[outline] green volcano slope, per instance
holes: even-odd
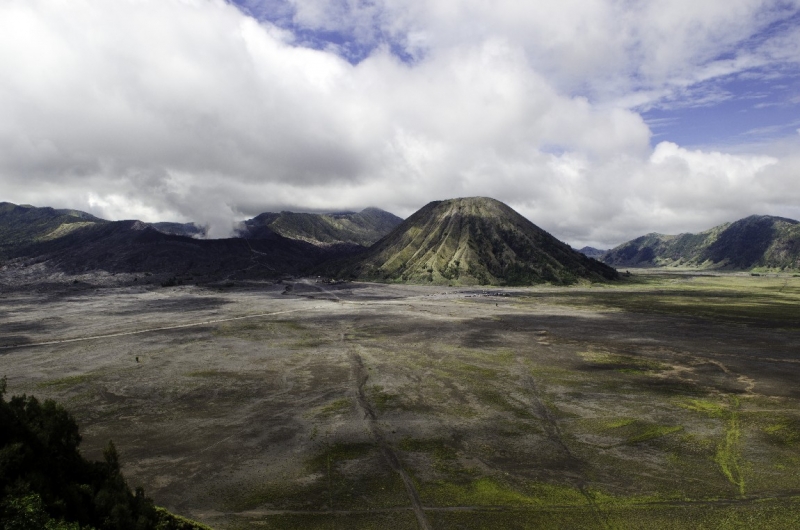
[[[780,217],[754,215],[732,223],[727,223],[697,234],[664,235],[660,234],[649,234],[625,243],[611,250],[601,258],[605,263],[615,266],[685,266],[703,268],[745,270],[757,268],[768,269],[800,269],[800,222]]]
[[[64,209],[42,208],[26,205],[18,205],[6,202],[0,202],[0,258],[4,257],[20,246],[55,239],[68,234],[75,230],[90,226],[99,226],[109,222],[82,211]]]
[[[615,270],[574,250],[535,225],[506,205],[494,199],[478,197],[431,202],[414,214],[362,254],[339,267],[336,273],[370,280],[398,282],[466,285],[526,285],[548,282],[560,284],[574,283],[580,279],[600,281],[617,278]]]
[[[366,247],[376,242],[401,223],[402,219],[388,212],[375,208],[368,208],[356,213],[350,212],[323,214],[285,212],[275,213],[263,213],[252,219],[245,221],[240,235],[247,238],[258,239],[276,233],[284,237],[307,242],[319,246],[342,244],[358,245]]]

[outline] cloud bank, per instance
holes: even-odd
[[[575,245],[609,246],[644,233],[698,230],[756,212],[800,217],[799,135],[733,150],[691,150],[667,141],[653,145],[651,129],[641,116],[643,109],[682,101],[707,80],[736,74],[781,72],[799,59],[800,33],[781,22],[800,11],[799,3],[733,0],[722,2],[622,2],[594,0],[524,3],[508,1],[422,2],[249,2],[245,10],[221,0],[74,0],[10,0],[0,3],[0,165],[0,200],[83,209],[110,218],[208,222],[213,236],[224,237],[238,220],[269,210],[333,211],[374,205],[405,216],[431,200],[484,194],[509,203],[536,223]],[[347,43],[312,47],[304,39],[313,33],[347,35]]]

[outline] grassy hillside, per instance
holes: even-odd
[[[220,279],[273,277],[288,274],[302,274],[326,259],[347,254],[355,245],[319,247],[304,241],[284,237],[268,229],[252,240],[236,238],[207,240],[190,237],[193,224],[163,223],[150,224],[139,221],[106,221],[79,211],[32,207],[1,203],[0,208],[0,259],[16,267],[45,262],[49,270],[72,274],[101,270],[113,273],[149,273],[159,275],[167,274],[183,281],[214,281]]]
[[[616,271],[575,251],[526,219],[506,205],[493,199],[478,197],[431,202],[410,217],[362,255],[339,268],[338,273],[372,280],[443,284],[464,284],[521,285],[547,282],[558,283],[572,283],[581,278],[602,280],[616,277]]]
[[[660,234],[649,234],[623,244],[611,250],[601,258],[604,262],[614,266],[684,266],[704,268],[749,270],[754,268],[775,269],[800,269],[800,223],[791,219],[769,216],[751,216],[732,223],[727,223],[697,234],[664,235]]]
[[[50,266],[68,274],[77,274],[88,271],[103,270],[108,272],[168,274],[185,277],[190,281],[210,281],[222,278],[259,278],[301,273],[325,259],[334,252],[300,241],[291,240],[275,234],[270,238],[249,241],[237,238],[205,240],[161,233],[145,223],[137,221],[117,221],[88,226],[59,238],[40,242],[17,248],[13,257],[32,258],[40,262],[46,261]]]
[[[39,241],[55,239],[83,227],[107,223],[108,222],[84,212],[66,209],[40,208],[27,205],[18,205],[2,201],[0,205],[0,258],[7,256],[14,248]]]
[[[402,222],[402,219],[388,212],[375,208],[368,208],[357,213],[347,212],[343,213],[321,214],[285,212],[277,213],[264,213],[245,222],[245,226],[241,233],[243,237],[258,239],[273,233],[289,238],[324,246],[344,243],[365,246],[370,246]]]

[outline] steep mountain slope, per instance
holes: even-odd
[[[191,223],[146,223],[139,221],[107,221],[83,212],[0,203],[0,267],[18,277],[22,270],[28,271],[22,276],[43,277],[53,274],[79,274],[95,271],[114,273],[149,273],[157,275],[181,275],[202,281],[236,277],[256,278],[305,273],[325,260],[349,255],[363,247],[353,244],[314,245],[301,240],[284,237],[266,227],[261,227],[258,238],[198,239],[189,236],[202,234],[204,230]],[[387,230],[381,223],[392,222],[392,215],[378,210],[367,210],[361,214],[344,215],[353,233],[359,227],[364,234],[377,229]]]
[[[244,227],[240,232],[241,238],[258,239],[276,233],[285,237],[308,242],[320,246],[326,246],[338,244],[348,244],[368,246],[374,243],[402,222],[401,218],[377,208],[368,208],[357,213],[350,212],[326,214],[296,213],[291,212],[265,213],[244,222]]]
[[[356,258],[335,264],[327,269],[333,273],[383,281],[404,281],[417,283],[521,285],[546,282],[571,283],[581,278],[596,280],[614,279],[617,275],[615,270],[579,253],[536,226],[506,205],[493,199],[478,197],[431,202],[407,219],[389,234]]]
[[[330,257],[340,255],[304,242],[293,240],[275,234],[271,237],[251,241],[237,238],[208,240],[165,234],[140,221],[118,221],[85,225],[56,238],[42,240],[14,247],[6,258],[5,266],[8,271],[38,264],[44,277],[55,272],[71,275],[97,271],[113,273],[146,273],[190,278],[194,281],[211,281],[228,278],[267,278],[288,274],[300,274]]]
[[[14,248],[40,241],[58,238],[80,228],[97,224],[103,224],[108,222],[87,213],[75,210],[32,207],[28,205],[17,205],[6,202],[0,202],[0,259],[12,253]]]
[[[746,270],[756,268],[781,269],[800,269],[800,222],[780,217],[754,215],[732,223],[727,223],[697,234],[664,235],[658,234],[649,234],[622,244],[607,252],[602,258],[605,263],[615,266],[684,266],[705,268]]]

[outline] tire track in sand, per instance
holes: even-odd
[[[362,411],[371,435],[379,447],[384,457],[392,469],[401,476],[418,522],[419,527],[423,530],[433,530],[426,516],[418,493],[410,477],[403,467],[399,458],[380,430],[377,424],[377,416],[365,396],[364,388],[369,376],[359,353],[351,352],[350,357],[352,371],[356,382],[356,396],[358,404]]]
[[[524,360],[518,355],[517,360],[522,375],[521,380],[524,387],[528,389],[534,415],[542,421],[542,426],[549,441],[555,445],[565,457],[572,467],[582,475],[577,481],[577,488],[587,501],[599,524],[606,529],[611,528],[607,516],[597,503],[588,487],[587,481],[584,477],[586,464],[572,452],[565,442],[558,421],[542,398],[542,393],[533,377],[527,369]]]

